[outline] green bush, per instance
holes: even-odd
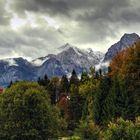
[[[140,140],[140,118],[138,117],[135,122],[134,124],[132,121],[125,120],[121,118],[117,119],[116,122],[111,122],[108,124],[108,128],[104,136],[105,138],[105,140]]]
[[[95,125],[92,121],[87,122],[83,121],[82,120],[78,129],[76,129],[76,134],[83,140],[99,140],[100,138],[100,131],[99,127]]]
[[[70,140],[80,140],[82,139],[78,136],[74,136],[70,137]]]
[[[49,138],[47,137],[57,137],[60,124],[58,120],[58,116],[55,108],[51,106],[49,97],[46,90],[45,89],[34,82],[18,82],[11,86],[12,87],[8,89],[2,94],[0,96],[0,140],[45,140]]]

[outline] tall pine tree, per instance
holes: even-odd
[[[68,95],[69,91],[69,83],[68,79],[66,75],[63,75],[60,82],[60,92],[63,94]]]
[[[70,87],[73,85],[79,85],[79,79],[78,78],[75,70],[73,70],[72,73],[70,80]]]
[[[106,100],[108,96],[111,85],[111,82],[109,77],[107,76],[106,76],[102,78],[99,85],[97,92],[95,95],[95,98],[93,111],[93,115],[95,123],[99,125],[105,125],[107,123],[108,117],[106,105]]]

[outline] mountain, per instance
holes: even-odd
[[[89,50],[82,50],[76,47],[73,47],[68,44],[67,43],[65,48],[68,48],[63,50],[65,51],[63,51],[56,56],[57,60],[59,60],[61,62],[62,66],[66,73],[66,74],[71,73],[71,72],[74,68],[78,74],[82,73],[84,71],[88,71],[91,66],[95,66],[95,65],[99,64],[104,55],[101,52],[99,55],[99,52],[92,52],[94,51],[87,49]]]
[[[46,73],[50,79],[51,77],[55,76],[70,75],[73,69],[75,69],[78,75],[82,73],[84,71],[89,71],[90,67],[95,65],[97,70],[100,68],[106,69],[109,63],[115,54],[126,48],[130,46],[140,38],[137,34],[133,33],[131,34],[124,34],[120,40],[116,43],[110,47],[105,55],[105,57],[103,53],[99,52],[95,52],[91,49],[80,49],[76,47],[69,44],[68,43],[62,46],[57,50],[58,54],[50,54],[44,57],[41,57],[36,59],[29,62],[25,59],[21,58],[12,58],[1,60],[0,61],[0,85],[4,86],[9,84],[11,81],[22,80],[32,80],[34,81],[38,79],[38,77],[43,77]]]
[[[67,43],[63,46],[59,48],[59,53],[57,54],[50,54],[44,57],[41,57],[31,61],[32,62],[27,61],[27,60],[20,57],[21,58],[12,58],[0,60],[0,85],[2,86],[6,86],[12,81],[23,80],[27,80],[34,81],[38,79],[38,77],[43,77],[46,73],[50,79],[53,76],[61,76],[65,74],[69,76],[73,69],[75,69],[77,73],[77,74],[81,74],[84,71],[88,71],[91,66],[94,66],[100,63],[100,62],[103,58],[104,54],[99,52],[94,52],[92,49],[82,50]]]
[[[48,55],[45,57],[38,58],[32,61],[32,64],[37,67],[38,67],[38,72],[37,74],[39,77],[42,76],[47,73],[48,77],[57,76],[61,76],[65,74],[68,75],[73,71],[71,70],[75,69],[77,73],[77,74],[81,74],[84,71],[88,71],[91,66],[95,66],[95,65],[99,64],[104,55],[103,53],[97,52],[93,52],[91,49],[83,50],[80,49],[67,43],[63,46],[59,48],[59,53],[55,55],[53,54]]]
[[[37,78],[36,75],[36,71],[35,69],[27,60],[20,57],[21,58],[12,58],[1,60],[0,61],[0,85],[4,85],[2,86],[8,85],[11,81],[22,80],[35,80]]]
[[[119,41],[110,47],[105,55],[104,60],[103,58],[103,62],[110,62],[111,60],[115,55],[117,53],[124,49],[129,47],[130,46],[140,38],[139,35],[135,34],[137,33],[133,33],[131,34],[124,34],[120,40],[121,41]]]

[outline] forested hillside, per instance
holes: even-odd
[[[108,68],[108,73],[104,73],[101,69],[98,71],[91,67],[89,73],[83,72],[80,79],[78,77],[74,69],[69,80],[65,74],[62,78],[54,77],[50,80],[45,74],[44,78],[39,78],[38,82],[29,82],[25,81],[12,83],[0,96],[0,140],[46,140],[52,138],[65,137],[69,137],[69,139],[90,140],[140,140],[140,39],[130,47],[123,50],[114,57]]]

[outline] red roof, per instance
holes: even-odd
[[[3,88],[0,88],[0,92],[3,92]]]

